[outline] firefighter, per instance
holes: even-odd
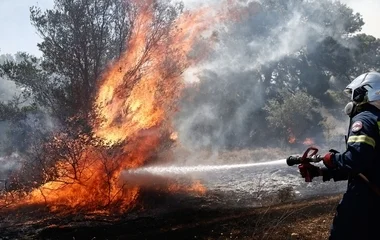
[[[313,165],[309,171],[313,177],[322,176],[324,181],[337,181],[348,180],[347,188],[342,198],[337,207],[331,228],[329,240],[366,239],[380,239],[380,140],[379,127],[380,129],[380,73],[376,72],[369,72],[359,76],[348,85],[345,90],[351,96],[351,102],[346,106],[345,110],[350,119],[350,124],[346,141],[347,148],[343,154],[331,149],[323,158],[324,168],[319,168]]]

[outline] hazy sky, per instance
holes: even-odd
[[[342,0],[340,1],[345,3],[356,11],[362,14],[365,24],[363,27],[363,32],[370,34],[378,38],[380,38],[380,29],[378,25],[379,19],[380,19],[379,15],[380,9],[380,1],[378,0]]]
[[[40,40],[33,27],[30,25],[29,14],[29,7],[33,5],[37,5],[44,9],[53,7],[53,0],[0,0],[0,54],[9,53],[13,54],[19,51],[25,51],[35,55],[41,55],[36,45]],[[380,5],[380,0],[342,0],[342,2],[346,3],[356,11],[361,13],[366,23],[362,31],[380,38],[380,29],[377,24],[379,19]],[[204,2],[204,0],[185,0],[184,3],[189,3]]]
[[[0,0],[0,54],[9,53],[13,54],[19,51],[25,51],[37,55],[41,55],[36,45],[40,40],[39,36],[35,32],[34,27],[30,25],[29,11],[29,7],[34,5],[38,5],[42,8],[53,8],[53,0]]]

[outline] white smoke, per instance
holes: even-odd
[[[53,129],[56,124],[48,114],[42,111],[31,111],[26,113],[22,118],[6,115],[7,111],[4,111],[0,124],[0,180],[8,177],[10,173],[20,168],[21,164],[21,152],[26,152],[27,148],[32,142],[37,144],[38,138],[37,134],[45,133]],[[4,77],[0,79],[0,102],[5,106],[9,106],[10,110],[17,105],[20,109],[31,105],[32,101],[31,98],[24,97],[24,88],[16,84],[15,82]],[[4,54],[0,56],[0,64],[7,62],[5,61],[16,62],[20,62],[23,58],[18,54],[14,55]],[[15,114],[16,116],[18,114],[16,109]],[[11,110],[9,114],[14,114]]]
[[[263,95],[266,90],[261,87],[262,76],[258,74],[264,68],[273,63],[290,56],[295,56],[307,46],[308,51],[317,50],[316,45],[328,36],[343,44],[345,39],[341,39],[346,23],[344,19],[339,19],[338,15],[330,14],[335,9],[325,9],[324,1],[312,1],[312,3],[301,3],[297,1],[287,1],[288,5],[284,6],[284,16],[279,17],[275,12],[266,13],[260,11],[241,22],[230,22],[218,28],[218,41],[210,58],[201,65],[186,72],[186,80],[191,81],[207,81],[202,86],[201,93],[196,95],[196,99],[191,102],[183,102],[179,116],[176,121],[180,142],[185,146],[191,149],[196,149],[195,154],[199,149],[206,148],[218,152],[218,146],[224,146],[232,142],[237,145],[249,141],[258,141],[255,137],[256,132],[260,130],[259,116],[251,116],[254,111],[262,108],[265,104]],[[207,4],[211,6],[217,1],[205,1],[187,0],[184,4],[192,8]],[[242,1],[237,3],[250,7],[258,7],[253,1]],[[254,130],[249,132],[243,127],[248,124],[258,127]],[[326,14],[322,16],[309,19],[310,13]],[[232,108],[228,105],[230,100],[240,103]],[[230,115],[222,113],[225,110],[229,111]],[[326,22],[331,22],[332,26],[326,26]]]
[[[207,1],[201,0],[182,0],[186,9],[195,9],[200,7],[209,5],[214,4],[220,3],[220,0],[205,0]]]
[[[22,89],[18,87],[17,86],[14,82],[3,78],[0,78],[0,101],[3,101],[7,102],[11,100],[16,96],[18,96],[22,93]]]
[[[22,92],[23,89],[17,86],[14,82],[3,77],[0,77],[0,102],[7,102],[11,100],[16,96],[19,96]],[[12,55],[8,54],[2,54],[4,55],[0,55],[0,64],[2,64],[7,61],[15,61],[15,59]]]
[[[21,166],[21,160],[22,160],[18,154],[14,153],[9,156],[4,157],[0,157],[0,181],[6,181],[6,180],[10,175],[13,171],[19,170]],[[1,190],[1,186],[0,184],[0,188]]]

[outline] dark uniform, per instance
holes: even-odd
[[[347,150],[343,153],[337,153],[332,155],[332,163],[336,166],[331,169],[323,169],[323,181],[328,181],[332,179],[335,181],[348,180],[348,184],[347,189],[337,208],[333,222],[329,239],[333,240],[360,239],[380,239],[380,196],[376,193],[375,188],[380,188],[380,136],[379,132],[380,120],[380,110],[373,106],[367,103],[363,109],[352,118],[350,129],[347,140]],[[366,182],[363,178],[358,175],[362,174],[368,179],[370,183]]]

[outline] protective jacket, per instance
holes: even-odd
[[[380,110],[371,105],[366,104],[365,108],[352,118],[348,135],[346,139],[347,145],[347,150],[343,153],[337,153],[332,156],[335,168],[331,169],[323,169],[323,181],[327,181],[331,179],[335,181],[348,180],[347,190],[344,194],[342,199],[337,207],[331,230],[330,240],[343,239],[380,239],[379,231],[380,225],[380,196],[374,190],[375,188],[380,189],[380,136],[379,132],[380,120]],[[363,180],[360,174],[365,176],[369,180],[370,184]]]

